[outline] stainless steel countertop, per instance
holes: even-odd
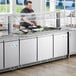
[[[20,34],[22,33],[18,34],[13,34],[5,36],[1,36],[0,38],[0,42],[5,41],[12,41],[20,39],[23,39],[34,38],[42,36],[51,35],[63,32],[76,31],[76,30],[71,30],[67,28],[62,28],[64,29],[58,30],[59,29],[53,30],[44,31],[36,32],[30,32],[26,34]]]

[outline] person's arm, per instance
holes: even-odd
[[[33,9],[32,10],[33,13],[32,16],[33,17],[31,22],[34,23],[35,26],[37,26],[36,16]]]
[[[34,23],[30,21],[25,17],[21,18],[24,20],[22,21],[29,23],[31,25],[36,25]]]
[[[34,23],[35,26],[37,26],[37,22],[36,21],[32,21],[30,22]]]

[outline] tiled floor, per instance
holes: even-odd
[[[53,62],[42,64],[30,67],[23,69],[10,72],[6,73],[0,74],[0,76],[76,76],[76,56],[72,57],[70,59],[66,59]]]

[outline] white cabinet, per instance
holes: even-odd
[[[53,37],[51,36],[48,36],[44,37],[39,37],[38,40],[38,61],[50,59],[53,57]]]
[[[5,42],[5,68],[9,68],[12,67],[20,65],[19,64],[19,44],[18,43],[20,42],[16,41],[11,41],[13,42]]]
[[[3,69],[3,43],[0,43],[0,69]]]
[[[31,39],[21,40],[20,41],[20,65],[25,64],[36,62],[36,38]]]
[[[69,34],[69,47],[70,55],[75,54],[76,54],[76,31],[70,31]]]
[[[58,57],[67,55],[67,33],[63,33],[65,34],[62,33],[60,34],[58,34],[54,35],[54,57]]]

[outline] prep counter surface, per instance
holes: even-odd
[[[45,31],[33,32],[24,33],[20,32],[15,34],[11,34],[6,36],[1,36],[0,38],[0,42],[5,41],[11,41],[21,39],[25,38],[24,39],[30,38],[43,36],[57,34],[55,33],[66,32],[72,31],[74,30],[67,29],[63,29],[65,28],[62,29],[58,30],[60,29],[52,30]],[[76,31],[75,29],[74,31]]]

